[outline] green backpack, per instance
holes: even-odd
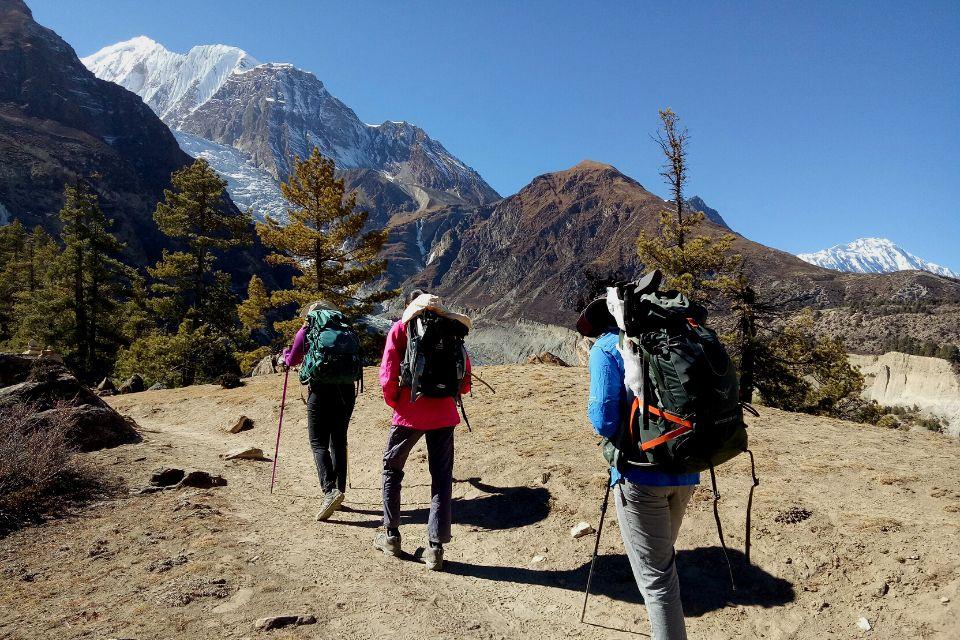
[[[608,442],[604,449],[609,461],[621,470],[633,467],[655,469],[671,473],[686,473],[704,471],[721,464],[747,450],[747,435],[740,398],[737,371],[715,331],[705,326],[706,310],[677,292],[648,292],[635,297],[628,286],[624,294],[624,324],[626,331],[621,333],[621,352],[635,355],[641,362],[646,407],[635,400],[626,423],[621,429],[616,442]]]
[[[349,384],[362,380],[362,363],[359,340],[342,313],[332,310],[321,309],[310,312],[307,316],[307,351],[300,369],[299,377],[302,384],[318,383],[323,384]]]
[[[750,516],[754,489],[759,483],[743,417],[744,410],[757,414],[751,406],[740,401],[738,373],[716,332],[705,326],[708,311],[676,291],[662,292],[630,284],[616,288],[623,303],[624,327],[620,337],[620,350],[626,365],[629,358],[640,376],[645,407],[636,398],[615,438],[602,441],[603,453],[608,463],[621,472],[638,468],[680,474],[709,470],[714,494],[713,510],[724,555],[726,550],[717,504],[719,499],[714,468],[743,452],[749,455],[753,482],[748,497],[745,542],[746,563],[750,564]],[[727,560],[732,585],[733,572]]]

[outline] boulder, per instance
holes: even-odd
[[[254,425],[254,423],[252,419],[246,416],[241,416],[238,420],[233,426],[228,429],[228,432],[232,434],[240,433],[240,432],[252,429]]]
[[[116,388],[113,382],[109,377],[106,377],[97,385],[96,390],[99,392],[111,391],[115,391]]]
[[[227,460],[267,460],[262,449],[255,447],[239,447],[241,448],[234,449],[221,456],[223,458]]]
[[[564,360],[549,352],[543,352],[539,354],[532,356],[528,359],[527,364],[544,364],[556,366],[566,367],[570,366]]]
[[[167,388],[163,383],[157,382],[156,382],[147,389],[149,391],[154,391],[163,390]]]
[[[255,366],[251,372],[251,376],[268,375],[276,373],[280,370],[277,365],[279,355],[270,355],[266,356]]]
[[[43,428],[65,418],[69,426],[68,439],[82,451],[90,451],[141,441],[134,422],[118,413],[91,390],[80,382],[63,364],[53,361],[37,360],[24,381],[0,388],[0,408],[27,405],[35,407],[35,412],[30,419],[35,428]]]
[[[35,358],[25,356],[6,353],[0,353],[0,387],[7,386],[25,381],[29,374]]]
[[[151,485],[159,487],[169,487],[177,485],[186,475],[184,469],[174,468],[162,468],[153,473],[150,480]]]
[[[132,374],[117,390],[118,394],[138,393],[144,391],[146,388],[143,378],[138,374]]]
[[[182,480],[178,483],[177,487],[209,488],[221,486],[225,486],[228,482],[221,476],[217,475],[213,475],[205,471],[199,470],[193,470],[186,473]]]

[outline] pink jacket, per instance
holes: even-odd
[[[380,382],[386,404],[394,409],[393,424],[420,430],[429,430],[459,425],[460,419],[459,412],[453,398],[438,398],[421,396],[414,402],[410,402],[410,388],[400,386],[400,369],[407,345],[407,335],[406,326],[400,321],[396,321],[388,334],[380,368]],[[469,393],[471,387],[470,382],[471,363],[468,356],[466,364],[467,372],[461,384],[461,394]]]

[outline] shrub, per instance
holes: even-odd
[[[41,423],[34,419],[38,407],[27,404],[19,404],[0,409],[0,535],[31,522],[37,522],[66,510],[72,505],[110,493],[114,487],[100,480],[94,470],[78,457],[68,438],[71,426],[66,406],[60,405]]]
[[[215,383],[226,389],[233,389],[244,385],[239,376],[235,373],[226,373],[216,378]]]
[[[117,377],[125,378],[135,373],[141,373],[148,387],[157,381],[169,387],[208,383],[227,373],[239,373],[231,342],[229,338],[208,325],[194,326],[191,321],[185,320],[180,326],[176,334],[151,333],[139,339],[120,352],[116,367]]]
[[[894,429],[899,427],[901,423],[899,419],[895,416],[891,414],[886,414],[881,417],[876,423],[878,427]]]

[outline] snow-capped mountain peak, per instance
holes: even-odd
[[[189,114],[215,94],[231,74],[248,70],[261,63],[240,48],[224,45],[202,45],[193,47],[185,54],[173,52],[146,36],[138,36],[129,40],[106,47],[80,60],[98,77],[114,82],[137,94],[164,120],[175,127]]]
[[[369,182],[375,174],[394,187],[390,201],[407,211],[412,201],[423,207],[436,202],[480,204],[499,199],[498,194],[473,170],[420,128],[403,121],[389,120],[379,125],[365,125],[351,108],[332,95],[314,74],[287,63],[261,63],[241,49],[224,45],[197,45],[184,54],[172,52],[144,35],[105,48],[81,60],[98,77],[121,85],[137,94],[172,128],[185,151],[208,160],[215,169],[227,178],[229,193],[242,206],[250,206],[256,215],[283,215],[278,183],[291,174],[293,157],[306,158],[316,147],[341,170],[370,170],[364,192],[375,197],[385,189]],[[381,219],[389,219],[389,212],[382,211]],[[396,194],[397,188],[406,195],[402,198]]]
[[[888,239],[878,238],[862,238],[844,245],[839,245],[816,252],[799,254],[799,258],[807,262],[826,268],[845,272],[868,273],[885,273],[906,270],[921,270],[953,278],[960,278],[958,274],[948,268],[927,261],[908,252]]]

